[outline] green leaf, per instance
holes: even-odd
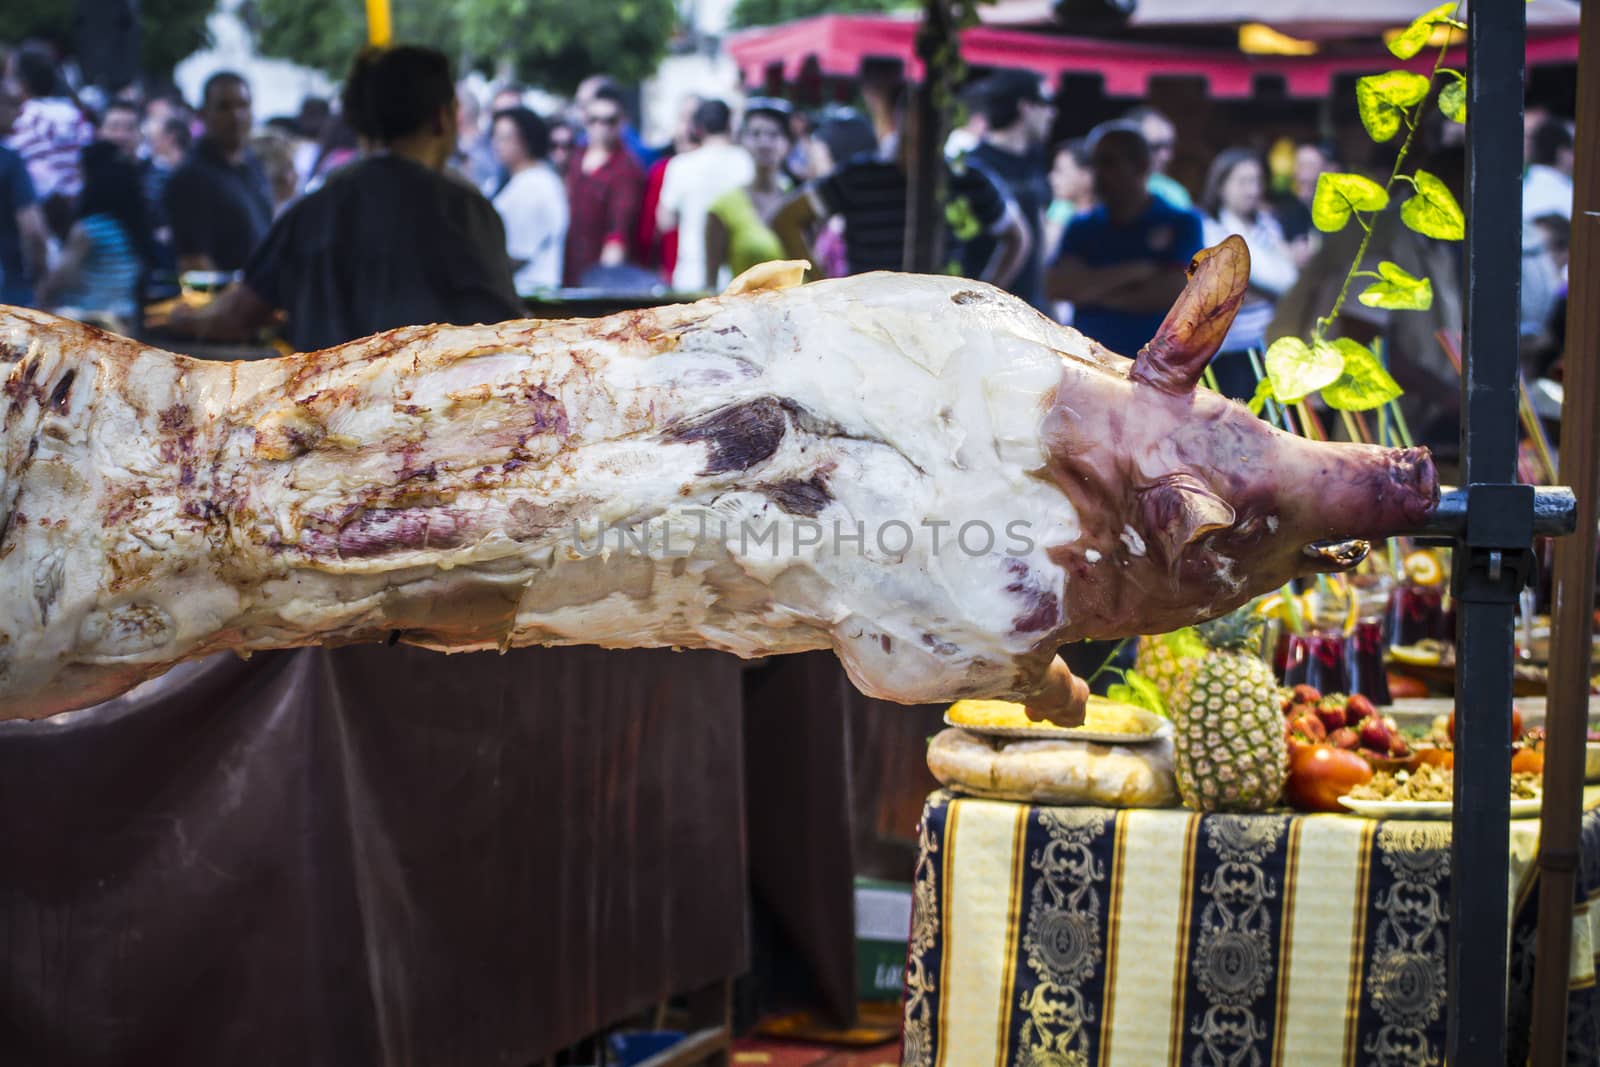
[[[1203,658],[1210,650],[1195,627],[1189,626],[1160,636],[1161,643],[1177,658]]]
[[[1392,54],[1401,59],[1411,59],[1427,45],[1435,26],[1441,23],[1450,24],[1453,20],[1449,17],[1458,5],[1454,2],[1446,2],[1419,16],[1401,33],[1388,42],[1388,47]]]
[[[1384,73],[1360,78],[1355,88],[1360,118],[1370,137],[1377,142],[1387,142],[1399,131],[1406,118],[1407,112],[1427,97],[1431,84],[1430,79],[1422,75],[1406,71],[1391,71]]]
[[[1464,77],[1457,76],[1441,89],[1437,102],[1439,109],[1449,120],[1464,124],[1466,120],[1466,81]]]
[[[1276,397],[1287,404],[1295,402],[1338,380],[1343,370],[1343,356],[1338,348],[1326,341],[1319,341],[1310,346],[1295,336],[1277,339],[1268,349],[1265,356],[1266,370]]]
[[[1254,415],[1260,415],[1268,401],[1276,399],[1270,377],[1265,377],[1258,381],[1254,394],[1247,403],[1248,410]]]
[[[1431,281],[1427,278],[1416,278],[1391,261],[1381,261],[1377,270],[1382,280],[1373,283],[1357,297],[1361,304],[1369,307],[1396,310],[1428,310],[1432,304],[1433,295]]]
[[[964,197],[956,197],[948,202],[945,209],[946,222],[952,234],[960,241],[969,241],[977,236],[983,229],[968,200]]]
[[[1461,240],[1464,236],[1464,215],[1454,196],[1442,180],[1428,172],[1419,169],[1413,177],[1414,193],[1401,205],[1401,220],[1411,229],[1426,236],[1444,240]]]
[[[1124,672],[1124,683],[1108,686],[1107,695],[1108,699],[1140,707],[1167,718],[1168,713],[1159,691],[1154,682],[1135,671],[1129,670]]]
[[[1353,211],[1381,211],[1388,205],[1388,193],[1375,182],[1361,175],[1349,173],[1327,172],[1319,176],[1311,208],[1313,223],[1323,232],[1336,232],[1343,229]]]
[[[1334,342],[1343,357],[1343,372],[1335,382],[1323,389],[1322,398],[1331,409],[1346,411],[1363,411],[1375,409],[1400,396],[1403,391],[1383,366],[1377,356],[1366,346],[1347,338],[1341,338]]]

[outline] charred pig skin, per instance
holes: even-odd
[[[1131,362],[991,287],[961,279],[880,274],[793,287],[780,266],[763,267],[720,298],[592,320],[408,327],[304,356],[235,364],[197,362],[35,311],[0,308],[0,718],[40,717],[101,701],[181,661],[214,652],[387,640],[454,652],[542,644],[703,647],[749,657],[831,647],[862,691],[901,703],[1008,695],[1061,722],[1079,720],[1086,689],[1053,655],[1068,641],[1155,631],[1222,612],[1296,574],[1351,565],[1357,553],[1315,546],[1412,529],[1438,496],[1427,455],[1303,441],[1278,432],[1195,382],[1238,301],[1240,242],[1203,257],[1162,332]]]

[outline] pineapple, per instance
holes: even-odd
[[[1133,670],[1153,683],[1160,694],[1166,713],[1170,718],[1180,686],[1192,672],[1206,653],[1207,647],[1191,626],[1172,633],[1139,637]]]
[[[1283,718],[1271,669],[1254,651],[1260,620],[1247,610],[1201,625],[1200,636],[1211,648],[1177,692],[1173,706],[1176,779],[1185,805],[1197,811],[1257,811],[1277,803],[1287,775],[1287,749],[1283,735]]]

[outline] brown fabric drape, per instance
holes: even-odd
[[[917,826],[927,794],[939,786],[926,766],[926,739],[943,727],[944,705],[905,706],[866,697],[854,688],[832,652],[815,652],[780,657],[747,675],[745,732],[751,890],[765,905],[806,968],[817,995],[813,1006],[841,1026],[856,1020],[856,968],[853,882],[857,874],[910,883],[916,858]]]
[[[743,972],[746,953],[740,666],[717,653],[541,649],[447,657],[410,648],[359,647],[217,658],[181,667],[119,700],[46,722],[0,724],[0,1064],[523,1065],[670,994]]]
[[[842,1026],[855,1018],[855,971],[852,828],[847,765],[848,713],[854,692],[832,652],[808,652],[777,658],[746,676],[746,801],[749,822],[750,892],[764,903],[810,975],[817,997],[816,1007]]]

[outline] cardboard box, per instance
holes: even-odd
[[[863,1001],[898,1001],[902,994],[912,906],[912,885],[858,877],[855,882],[855,913],[858,998]]]

